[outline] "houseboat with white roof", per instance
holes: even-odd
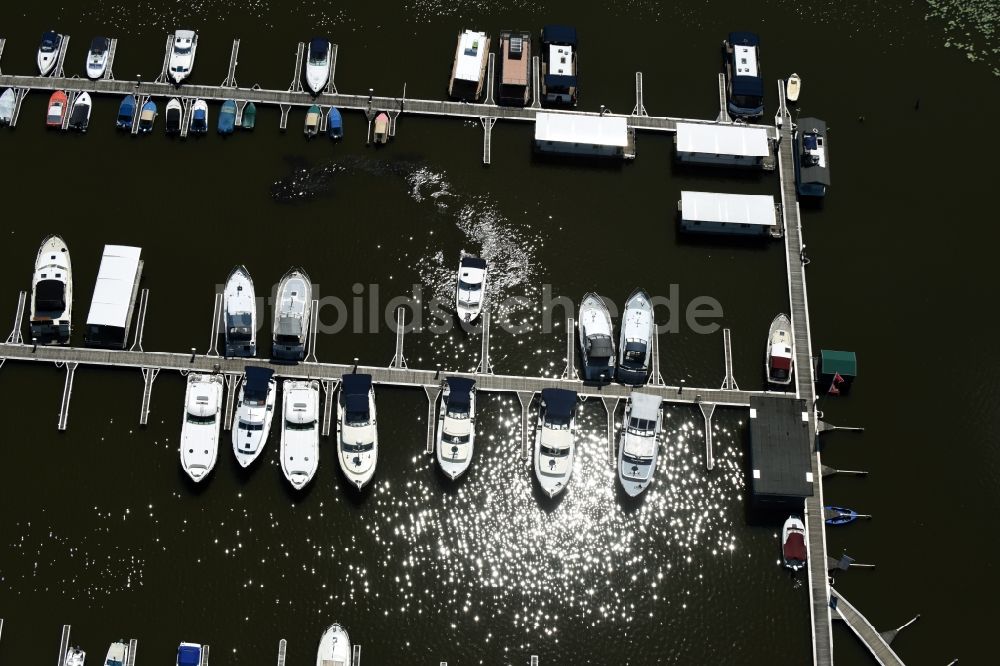
[[[482,92],[490,47],[490,37],[484,32],[469,30],[464,30],[459,33],[455,57],[449,87],[449,96],[454,99],[472,102],[478,101]]]

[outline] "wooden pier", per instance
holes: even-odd
[[[842,594],[831,588],[831,594],[836,606],[835,613],[838,619],[842,619],[845,623],[868,648],[878,663],[883,666],[904,666],[904,663],[892,649],[889,644],[900,629],[880,633]]]
[[[144,388],[140,411],[140,418],[139,423],[144,426],[148,424],[148,418],[150,410],[152,389],[153,383],[160,371],[159,368],[147,368],[141,368],[144,381]]]
[[[615,421],[615,416],[620,399],[616,397],[602,396],[601,400],[605,408],[607,421],[606,420],[607,436],[607,450],[609,463],[614,466],[616,462]]]
[[[58,420],[57,429],[60,431],[65,431],[67,427],[69,409],[75,372],[79,364],[74,361],[70,361],[65,364],[67,370],[62,395],[62,400]]]
[[[69,648],[71,628],[71,625],[63,625],[59,646],[59,651],[58,655],[57,666],[64,666],[66,654]]]

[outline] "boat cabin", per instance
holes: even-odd
[[[704,192],[682,191],[678,206],[681,229],[686,232],[759,236],[775,235],[778,224],[778,215],[773,195],[751,195]]]
[[[740,166],[763,168],[765,161],[770,155],[770,146],[765,128],[726,124],[704,123],[678,123],[674,140],[677,160],[681,162],[707,165]]]
[[[502,31],[500,38],[500,83],[497,96],[496,103],[518,106],[524,106],[529,103],[531,95],[530,79],[531,75],[531,43],[530,34],[526,31]]]
[[[557,105],[576,105],[578,89],[577,76],[577,33],[575,28],[562,25],[549,25],[542,28],[541,39],[542,45],[541,100],[545,103]]]
[[[796,126],[793,152],[795,161],[796,182],[799,195],[821,197],[825,196],[830,183],[829,157],[827,141],[827,127],[825,122],[819,119],[806,117],[800,118]]]
[[[732,32],[724,43],[724,53],[727,84],[728,110],[734,116],[744,118],[756,118],[762,116],[764,111],[763,90],[763,78],[761,72],[759,45],[759,37],[753,32]]]

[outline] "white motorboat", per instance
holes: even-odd
[[[788,101],[793,103],[798,101],[801,89],[801,79],[797,73],[793,73],[789,77],[786,84],[786,97]]]
[[[9,125],[12,121],[17,97],[13,89],[7,88],[0,96],[0,126]]]
[[[575,455],[575,414],[577,393],[569,390],[547,388],[542,390],[541,401],[536,429],[534,452],[534,460],[535,474],[544,492],[550,497],[554,497],[566,488],[572,474]]]
[[[662,420],[660,408],[662,397],[633,391],[626,406],[618,454],[618,476],[623,489],[630,496],[635,497],[647,488],[651,482],[656,468]]]
[[[254,462],[263,450],[269,434],[276,400],[276,383],[271,369],[256,367],[246,367],[245,378],[239,394],[235,420],[232,429],[232,437],[234,453],[239,464],[245,468]]]
[[[181,432],[180,455],[182,468],[195,483],[207,477],[217,461],[222,413],[224,378],[222,374],[198,374],[192,373],[188,375],[185,399],[185,409]]]
[[[85,666],[86,652],[77,647],[70,647],[67,651],[63,662],[63,666]]]
[[[320,386],[317,380],[299,381],[285,380],[282,384],[282,424],[280,448],[281,467],[286,478],[295,489],[302,489],[313,477],[318,467],[319,453],[319,424]]]
[[[579,342],[581,349],[584,380],[589,381],[609,382],[614,380],[615,372],[615,355],[612,320],[606,304],[598,294],[591,292],[586,294],[580,306],[578,320]]]
[[[257,325],[255,292],[253,282],[246,267],[241,265],[235,267],[228,276],[223,295],[225,349],[227,357],[254,357],[256,353],[256,337]]]
[[[347,479],[360,490],[373,478],[378,456],[378,437],[374,393],[371,374],[345,374],[342,379],[338,408],[338,457],[340,468]]]
[[[321,93],[328,83],[331,69],[331,46],[329,41],[322,37],[317,37],[310,40],[305,67],[305,74],[306,82],[313,95],[317,95]]]
[[[348,632],[340,625],[335,623],[326,629],[321,638],[317,652],[316,666],[352,666],[352,649]]]
[[[124,641],[118,641],[111,644],[106,656],[104,666],[124,666],[127,660],[128,654],[128,647]]]
[[[655,330],[653,311],[649,296],[643,289],[636,289],[629,297],[626,303],[621,325],[619,352],[620,356],[617,373],[618,379],[621,383],[636,386],[645,384],[648,379],[651,366],[652,343]]]
[[[456,293],[456,311],[460,321],[470,322],[479,317],[484,303],[487,277],[487,262],[479,257],[469,256],[463,256],[460,260]]]
[[[181,642],[178,648],[176,666],[202,666],[203,661],[203,648],[201,644],[185,642]]]
[[[179,98],[171,98],[166,105],[165,118],[165,129],[168,134],[176,134],[180,133],[183,116],[183,108]]]
[[[43,33],[40,45],[37,54],[37,64],[39,71],[42,76],[46,76],[52,72],[57,62],[63,36],[53,31],[48,31]]]
[[[198,99],[193,102],[189,128],[190,132],[196,134],[204,134],[208,132],[209,118],[209,114],[207,102],[202,99]]]
[[[77,131],[85,133],[88,128],[92,110],[92,99],[88,92],[82,92],[76,98],[71,108],[68,126]]]
[[[437,459],[442,471],[451,479],[456,479],[469,468],[474,448],[475,430],[475,380],[450,376],[446,381],[442,396],[438,418],[436,447]]]
[[[779,314],[772,322],[769,330],[766,348],[766,354],[765,369],[768,381],[773,384],[786,386],[791,383],[793,373],[794,357],[794,349],[791,324],[786,314]]]
[[[794,571],[803,569],[807,561],[807,549],[805,541],[805,528],[803,522],[796,516],[789,516],[784,523],[782,531],[782,556],[784,566]]]
[[[174,40],[168,64],[170,78],[178,85],[189,76],[193,68],[197,44],[197,34],[190,30],[177,30],[174,34]]]
[[[86,75],[91,79],[96,80],[100,79],[104,76],[106,71],[110,53],[110,39],[99,35],[92,40],[88,53],[86,67]]]
[[[309,332],[311,301],[311,281],[305,271],[299,268],[293,268],[284,275],[279,283],[273,328],[273,337],[272,358],[290,361],[300,361],[305,358],[307,337]]]
[[[30,309],[30,329],[32,338],[39,343],[68,343],[70,339],[73,287],[70,257],[66,243],[58,235],[51,235],[44,239],[37,254],[32,282],[32,291]]]

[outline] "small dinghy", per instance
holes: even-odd
[[[84,133],[88,130],[91,115],[92,105],[91,97],[88,92],[83,92],[75,100],[72,107],[69,123],[69,127],[77,131]]]
[[[339,139],[343,138],[343,124],[342,117],[339,111],[336,107],[331,107],[328,112],[327,119],[327,133],[330,138],[335,139]]]
[[[123,99],[120,105],[116,121],[117,128],[123,130],[131,130],[136,108],[136,100],[134,96],[130,95],[126,95]]]
[[[237,108],[235,101],[231,99],[225,101],[221,107],[217,128],[218,133],[222,135],[228,135],[233,133],[235,126],[235,120]]]
[[[255,126],[257,109],[253,102],[248,102],[244,108],[241,120],[241,127],[246,130],[253,130]]]
[[[786,88],[786,97],[788,101],[793,103],[798,101],[801,89],[801,79],[797,73],[794,73],[788,77]]]
[[[16,95],[12,89],[7,88],[0,97],[0,126],[9,125],[12,120],[16,99]]]
[[[320,107],[316,105],[312,105],[308,110],[306,116],[304,128],[305,137],[310,138],[316,136],[319,130],[319,126],[322,113]]]
[[[860,514],[851,509],[847,508],[832,506],[824,506],[824,517],[826,525],[843,525],[851,523],[860,518],[869,518],[872,516],[865,514]]]
[[[807,559],[807,553],[805,541],[805,528],[801,520],[795,516],[790,516],[784,523],[782,531],[782,556],[784,566],[794,571],[799,571],[805,566]]]

